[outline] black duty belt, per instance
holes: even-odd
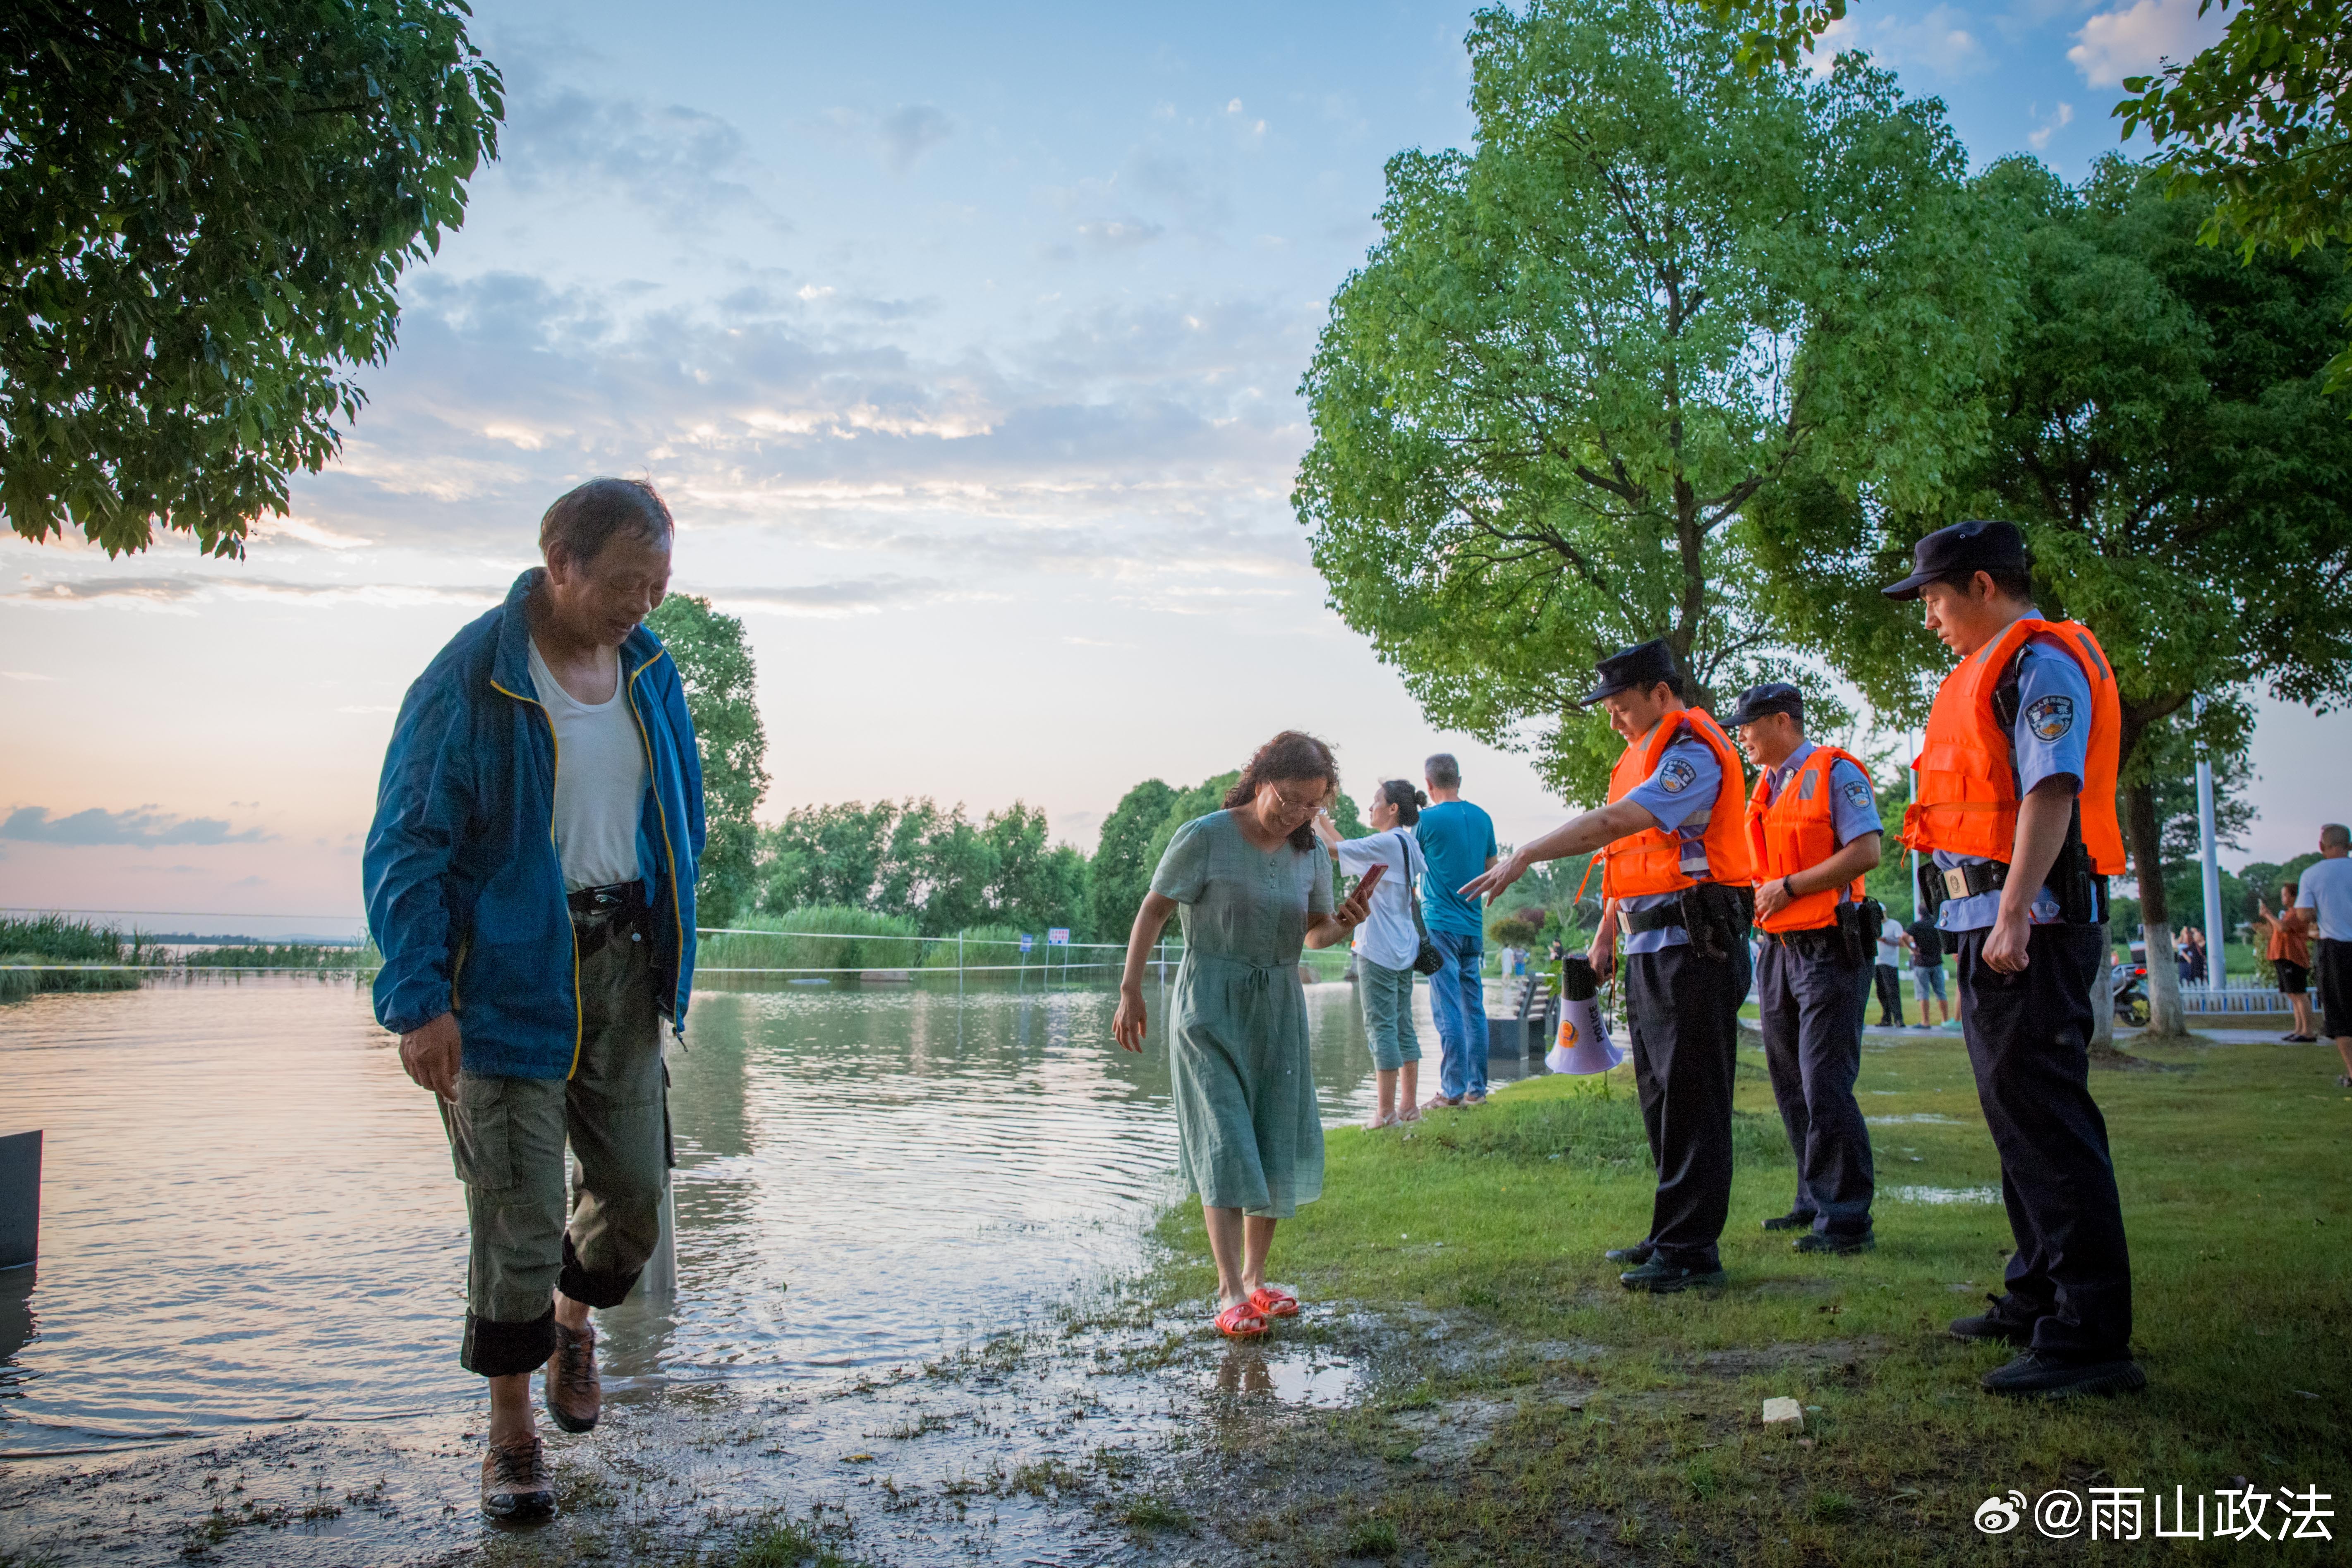
[[[2009,870],[2007,862],[1985,861],[1942,868],[1922,867],[1922,878],[1932,874],[1941,881],[1941,900],[1970,897],[2000,890],[2005,885]]]
[[[1630,935],[1684,926],[1685,918],[1681,904],[1679,900],[1654,910],[1637,911],[1621,910],[1619,916],[1625,934]]]

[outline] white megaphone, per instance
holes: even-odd
[[[1570,956],[1563,962],[1560,1024],[1558,1038],[1544,1060],[1552,1073],[1569,1075],[1594,1075],[1609,1071],[1622,1062],[1625,1055],[1612,1044],[1597,1002],[1598,980],[1590,960],[1581,954]]]

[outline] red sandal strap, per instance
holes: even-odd
[[[1268,1326],[1265,1316],[1249,1300],[1233,1304],[1219,1312],[1214,1322],[1219,1332],[1228,1337],[1239,1338],[1255,1337],[1267,1332]]]

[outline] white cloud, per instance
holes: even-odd
[[[148,805],[123,811],[89,808],[61,817],[52,817],[47,807],[19,806],[0,821],[0,838],[64,847],[217,845],[267,841],[277,837],[256,827],[233,831],[226,821],[212,818],[182,818]]]
[[[2066,54],[2088,85],[2116,88],[2127,77],[2147,73],[2163,58],[2184,62],[2220,37],[2227,22],[2219,5],[2200,17],[2198,0],[2137,0],[2126,9],[2103,11],[2089,17],[2075,36],[2077,42]]]
[[[1968,9],[1939,4],[1915,20],[1906,21],[1879,13],[1854,12],[1831,24],[1817,41],[1809,59],[1809,68],[1815,76],[1826,76],[1840,52],[1861,49],[1882,66],[1917,70],[1946,78],[1969,75],[1986,68],[1990,59],[1976,29],[1979,17]]]
[[[2029,116],[2036,120],[2036,128],[2028,134],[2026,139],[2030,146],[2038,153],[2046,149],[2055,132],[2071,124],[2074,114],[2071,104],[2061,101],[2053,114],[2045,118],[2041,116],[2037,103],[2029,109]]]

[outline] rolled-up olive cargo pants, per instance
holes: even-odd
[[[553,1343],[552,1289],[595,1308],[622,1303],[659,1240],[662,1197],[669,1156],[659,1013],[650,979],[648,944],[625,925],[611,932],[582,929],[578,972],[583,1031],[576,1068],[567,1080],[460,1075],[457,1103],[439,1102],[458,1178],[466,1186],[471,1240],[462,1366],[484,1377],[527,1373],[546,1362]],[[567,1211],[566,1137],[579,1170]]]

